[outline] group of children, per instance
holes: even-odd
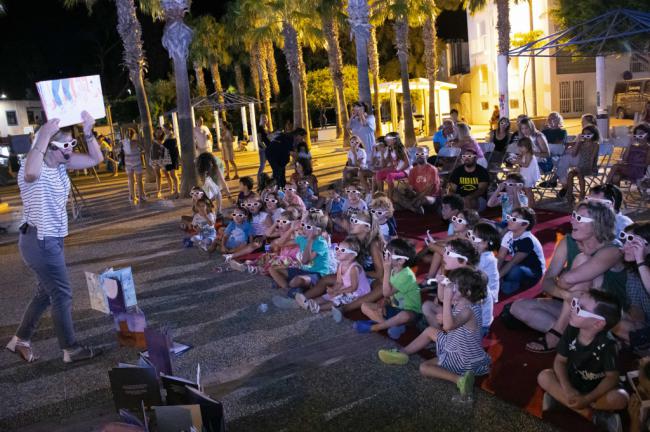
[[[520,173],[511,173],[499,184],[488,201],[489,206],[502,206],[502,222],[483,220],[475,210],[465,208],[463,199],[457,195],[445,195],[437,202],[442,218],[450,223],[446,238],[434,238],[428,231],[422,236],[423,244],[399,237],[392,201],[387,193],[368,189],[380,189],[376,172],[371,176],[359,141],[354,143],[350,158],[360,164],[346,166],[343,181],[329,186],[324,197],[320,195],[309,157],[295,160],[296,171],[284,188],[278,188],[273,179],[264,176],[256,192],[249,177],[239,179],[240,192],[236,204],[226,216],[217,216],[203,190],[197,186],[192,192],[194,214],[181,225],[192,234],[185,241],[187,246],[196,245],[207,251],[219,251],[225,262],[216,270],[268,275],[281,295],[273,298],[278,307],[300,307],[313,313],[329,312],[338,323],[348,311],[359,309],[368,319],[355,322],[354,327],[360,334],[387,330],[390,338],[397,339],[404,333],[406,325],[414,325],[421,330],[418,337],[401,350],[380,350],[377,356],[386,364],[406,364],[410,356],[434,343],[436,356],[419,367],[423,375],[447,380],[456,384],[463,399],[470,395],[475,377],[489,373],[491,360],[481,345],[483,337],[489,333],[495,304],[500,296],[512,294],[537,284],[543,276],[546,265],[541,243],[532,232],[536,222],[535,211],[527,207],[526,178]],[[591,292],[575,298],[570,324],[560,343],[554,369],[541,372],[539,382],[548,394],[547,401],[558,401],[579,412],[622,409],[627,401],[625,392],[612,386],[612,347],[606,334],[620,318],[620,308],[614,300],[600,292]],[[580,369],[586,360],[585,351],[602,353],[596,360],[589,359],[590,378],[585,379]],[[396,181],[401,178],[397,165],[379,177]],[[424,278],[418,279],[413,268],[427,268]]]

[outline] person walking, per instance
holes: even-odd
[[[72,153],[77,141],[72,137],[72,127],[59,128],[59,119],[51,119],[40,128],[34,143],[18,173],[18,183],[24,208],[18,243],[19,250],[24,262],[37,275],[38,283],[35,294],[26,309],[16,333],[5,347],[27,362],[38,360],[32,349],[31,341],[41,317],[50,305],[54,330],[60,347],[63,351],[63,362],[70,363],[93,358],[102,353],[100,349],[81,345],[76,339],[72,317],[72,291],[64,257],[64,239],[68,234],[68,219],[66,207],[71,184],[66,170],[86,169],[99,165],[104,159],[99,145],[93,134],[94,119],[85,110],[82,114],[84,137],[88,146],[88,154]]]

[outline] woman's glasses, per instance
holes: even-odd
[[[480,243],[484,241],[484,240],[475,235],[472,230],[468,230],[466,234],[467,238],[474,243]]]
[[[603,316],[584,310],[581,306],[578,298],[573,298],[571,302],[571,306],[578,316],[585,318],[592,318],[604,321],[606,321],[606,320]]]
[[[451,219],[451,221],[458,224],[465,225],[467,224],[467,220],[466,220],[461,217],[456,216],[452,216]]]
[[[511,222],[518,222],[524,225],[528,225],[530,222],[527,220],[526,219],[513,216],[509,215],[506,215],[506,221]]]
[[[278,202],[278,200],[276,199],[270,198],[266,198],[263,200],[267,203],[272,203],[277,204]]]
[[[234,218],[239,217],[245,217],[245,214],[241,213],[233,213],[230,215]]]
[[[351,249],[343,247],[337,246],[336,245],[335,250],[336,252],[352,254],[356,256],[357,254],[357,252]]]
[[[370,212],[371,214],[376,215],[380,217],[389,212],[386,210],[381,210],[371,209]]]
[[[646,246],[648,246],[649,242],[643,238],[639,236],[632,234],[624,232],[619,233],[619,239],[624,242],[637,240]]]
[[[585,140],[590,140],[595,136],[592,134],[581,134],[580,137]]]
[[[62,142],[54,141],[50,141],[50,145],[51,144],[55,146],[60,150],[63,149],[74,148],[77,144],[77,140],[75,139],[70,140],[72,141]]]
[[[466,262],[468,262],[468,258],[465,256],[457,253],[451,250],[447,249],[445,249],[445,255],[452,258],[456,258],[464,260]]]
[[[349,222],[355,225],[364,225],[370,227],[371,227],[371,224],[368,222],[361,220],[357,218],[351,217]]]
[[[572,219],[573,219],[579,223],[583,223],[594,222],[594,219],[589,217],[583,216],[579,214],[575,211],[573,211],[572,214]]]

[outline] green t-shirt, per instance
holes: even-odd
[[[329,258],[329,250],[327,242],[324,238],[319,236],[313,240],[311,251],[317,255],[309,264],[302,266],[302,269],[311,272],[318,273],[323,276],[330,274]],[[302,254],[307,246],[307,238],[303,236],[296,236],[295,241],[299,247]]]
[[[412,311],[417,313],[421,313],[421,300],[420,289],[416,281],[416,277],[410,268],[406,267],[399,272],[391,275],[390,280],[391,285],[394,287],[395,291],[391,299],[391,304],[395,307],[404,310]]]

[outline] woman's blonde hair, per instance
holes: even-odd
[[[364,240],[358,239],[364,250],[367,250],[364,252],[369,252],[370,247],[373,242],[378,238],[383,244],[383,237],[380,232],[379,225],[375,219],[367,212],[364,211],[356,213],[353,217],[358,219],[371,224],[370,231],[367,236]]]
[[[579,204],[577,209],[586,208],[590,218],[594,219],[593,226],[593,232],[596,239],[601,243],[611,242],[615,237],[615,232],[616,216],[613,210],[608,206],[600,202],[588,201],[584,201]]]
[[[564,127],[563,120],[564,120],[562,115],[559,112],[553,111],[552,112],[551,111],[547,117],[547,120],[551,118],[552,117],[557,117],[559,121],[558,122],[558,126],[559,128],[563,128]]]

